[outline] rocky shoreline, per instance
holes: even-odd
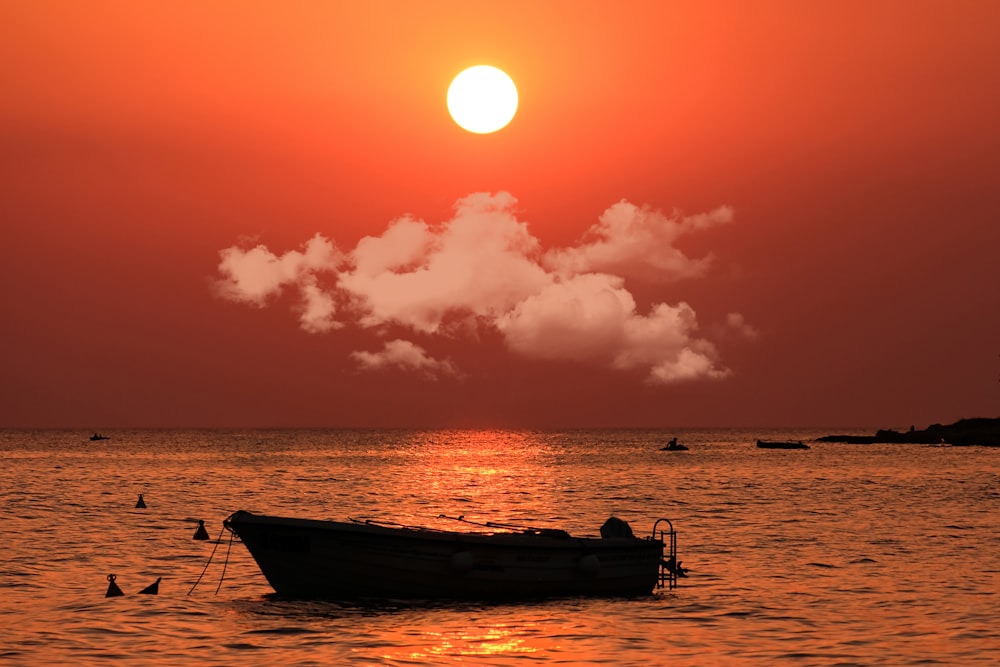
[[[911,444],[947,444],[957,446],[979,446],[1000,447],[1000,418],[972,418],[960,420],[950,425],[934,424],[918,431],[912,427],[909,431],[897,431],[889,429],[880,429],[872,436],[840,435],[830,435],[817,438],[817,442],[832,442],[856,444],[890,443]]]

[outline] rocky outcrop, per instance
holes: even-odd
[[[832,435],[820,437],[816,441],[860,444],[881,443],[946,444],[960,446],[1000,446],[1000,418],[971,418],[961,420],[949,425],[934,424],[922,430],[897,431],[889,429],[880,429],[872,436]]]

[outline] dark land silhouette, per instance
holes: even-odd
[[[838,435],[830,435],[817,438],[819,442],[836,442],[858,444],[885,443],[916,444],[947,444],[957,446],[985,446],[996,447],[1000,446],[1000,418],[971,418],[960,420],[949,425],[933,424],[922,430],[912,428],[908,431],[899,431],[888,429],[880,429],[872,436]]]

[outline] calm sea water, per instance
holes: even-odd
[[[0,572],[0,663],[14,665],[248,665],[595,664],[618,665],[992,665],[1000,663],[1000,449],[814,443],[809,451],[759,450],[751,444],[757,437],[808,438],[842,429],[797,432],[683,431],[139,431],[110,433],[113,439],[92,443],[79,431],[0,431],[0,498],[3,510]],[[677,589],[637,599],[574,599],[500,605],[391,603],[374,606],[276,599],[244,547],[221,533],[221,520],[237,509],[320,518],[378,518],[449,528],[441,514],[554,527],[592,536],[610,514],[628,520],[637,534],[647,535],[657,517],[670,518],[679,532],[679,557],[691,571]],[[658,451],[673,434],[692,448],[686,452]],[[127,595],[105,599],[109,573]],[[211,541],[192,540],[199,519],[204,519]],[[135,594],[161,576],[159,596]],[[134,508],[140,492],[148,508]]]

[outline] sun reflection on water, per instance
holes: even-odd
[[[530,432],[478,431],[442,431],[429,433],[423,441],[410,441],[392,470],[383,470],[382,484],[391,484],[395,490],[414,502],[397,504],[396,510],[406,516],[406,521],[452,529],[456,526],[449,517],[463,516],[467,521],[483,523],[490,521],[517,521],[538,525],[555,520],[559,477],[551,462],[556,458],[550,443]],[[426,514],[428,506],[442,509],[431,517]]]
[[[429,659],[439,659],[443,657],[458,657],[496,660],[504,656],[533,654],[541,651],[540,647],[530,645],[524,636],[525,627],[512,627],[507,624],[496,624],[483,628],[442,632],[434,630],[426,630],[420,634],[421,643],[427,643],[426,649],[414,650],[410,646],[405,653],[383,655],[386,660],[407,660],[421,663]]]

